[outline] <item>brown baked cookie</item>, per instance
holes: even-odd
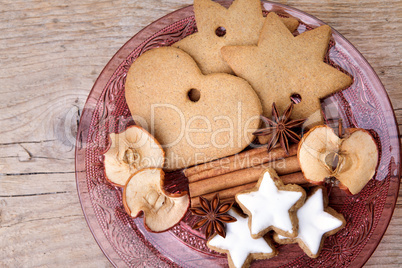
[[[347,87],[352,83],[352,77],[323,62],[331,35],[331,29],[327,24],[306,32],[294,37],[275,13],[269,13],[265,22],[257,46],[226,46],[221,49],[223,58],[227,62],[237,75],[247,80],[256,91],[262,102],[264,116],[271,118],[271,112],[272,102],[276,103],[279,113],[283,113],[289,103],[292,95],[297,94],[301,95],[301,102],[294,107],[294,119],[308,118],[306,125],[317,125],[323,121],[321,113],[320,99]]]
[[[161,47],[145,52],[133,63],[128,72],[125,87],[126,100],[129,108],[135,120],[151,133],[161,144],[166,156],[165,167],[169,170],[179,169],[237,153],[245,148],[253,139],[252,132],[258,128],[260,123],[259,117],[262,111],[260,101],[251,86],[244,79],[228,74],[217,74],[203,75],[191,56],[179,49],[171,47]]]
[[[232,45],[253,45],[257,44],[259,35],[263,25],[264,19],[260,0],[235,0],[228,9],[217,3],[210,0],[194,0],[194,11],[198,32],[191,35],[174,44],[174,46],[184,50],[192,56],[197,63],[204,74],[217,73],[225,72],[226,73],[233,73],[230,67],[222,59],[220,50],[223,46]],[[292,33],[298,27],[298,21],[293,18],[281,18]]]
[[[346,225],[346,222],[342,214],[338,213],[333,209],[328,206],[328,198],[324,187],[316,187],[311,192],[304,205],[297,211],[297,215],[299,223],[299,228],[297,237],[293,238],[289,238],[276,234],[273,236],[275,241],[281,244],[297,243],[309,257],[314,258],[318,257],[323,245],[325,238],[336,233]]]
[[[249,215],[249,227],[253,238],[263,237],[268,232],[272,230],[284,236],[293,237],[297,235],[298,226],[296,214],[297,209],[303,205],[306,194],[302,187],[294,184],[284,185],[276,173],[272,168],[268,168],[263,174],[253,189],[236,194],[235,199],[245,214]]]

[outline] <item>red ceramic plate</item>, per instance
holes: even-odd
[[[202,236],[189,227],[190,216],[186,217],[181,223],[168,232],[156,234],[147,232],[141,218],[131,219],[124,211],[120,189],[109,184],[104,177],[104,168],[102,164],[102,153],[108,146],[108,133],[122,131],[131,122],[131,116],[124,98],[124,86],[126,74],[132,62],[145,51],[160,46],[168,46],[196,31],[193,10],[191,6],[172,13],[149,25],[127,42],[108,63],[97,80],[89,96],[82,115],[77,138],[76,157],[76,181],[81,204],[88,224],[98,244],[112,264],[119,267],[205,267],[228,266],[225,256],[213,252],[208,249]],[[362,266],[369,258],[379,243],[390,221],[398,195],[400,175],[400,147],[395,117],[386,92],[378,77],[362,55],[344,38],[334,30],[333,35],[333,42],[326,59],[328,63],[344,69],[354,77],[354,83],[347,89],[323,100],[323,108],[328,125],[342,117],[345,127],[358,127],[368,129],[373,133],[380,146],[380,162],[375,177],[358,195],[348,196],[334,187],[330,196],[330,205],[345,216],[347,223],[346,227],[333,236],[326,239],[323,250],[318,258],[310,259],[295,245],[278,246],[279,255],[271,259],[253,262],[252,267],[307,266],[311,267],[320,266],[332,267],[339,266]],[[309,15],[293,8],[274,3],[264,2],[265,10],[296,18],[301,22],[298,31],[303,32],[307,28],[320,26],[324,23]]]

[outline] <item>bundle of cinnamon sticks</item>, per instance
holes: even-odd
[[[233,201],[236,193],[253,188],[264,171],[269,167],[273,168],[278,174],[285,184],[289,183],[303,185],[308,184],[300,170],[299,162],[296,155],[298,146],[296,143],[290,147],[288,156],[281,147],[277,147],[268,152],[265,146],[249,150],[239,154],[220,159],[200,165],[185,169],[184,173],[189,182],[189,192],[191,199],[191,207],[199,207],[199,197],[201,196],[210,199],[217,193],[219,193],[220,199],[226,201]]]

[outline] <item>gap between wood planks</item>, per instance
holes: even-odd
[[[14,142],[4,143],[0,143],[0,146],[17,145],[26,144],[37,144],[49,142],[54,142],[58,140],[54,139],[51,139],[53,140],[48,140],[32,141],[26,141]]]
[[[25,197],[38,196],[47,195],[62,194],[69,193],[69,191],[62,191],[58,192],[53,192],[41,193],[29,194],[25,194],[9,195],[0,195],[0,198],[6,198],[21,197]]]
[[[73,174],[76,172],[74,171],[68,171],[64,172],[37,172],[19,173],[0,173],[0,176],[19,176],[30,175],[28,176],[35,175],[43,175],[60,174]]]
[[[75,215],[68,215],[55,217],[45,218],[32,219],[30,220],[22,221],[14,223],[13,224],[0,226],[0,228],[9,228],[13,227],[17,225],[25,224],[30,222],[34,222],[50,220],[58,220],[66,218],[73,218],[77,217],[80,218],[84,216],[82,215],[77,214]]]

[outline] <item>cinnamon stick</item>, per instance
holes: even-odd
[[[269,167],[274,168],[276,172],[280,175],[288,174],[300,171],[300,168],[298,160],[296,156],[292,156],[290,157],[281,159],[276,161],[270,162],[257,166],[247,168],[224,174],[193,182],[189,182],[189,191],[190,197],[194,197],[204,195],[209,193],[213,193],[221,191],[224,189],[232,188],[238,186],[243,185],[257,181],[261,175],[261,173]]]
[[[263,145],[263,147],[254,148],[238,154],[226,157],[209,162],[191,167],[187,168],[183,171],[186,177],[190,177],[201,172],[216,168],[220,168],[223,166],[221,165],[226,165],[236,159],[241,159],[250,158],[265,151],[267,151],[267,147]]]
[[[306,180],[302,172],[296,172],[294,173],[288,174],[280,176],[279,176],[283,183],[286,184],[296,184],[306,186],[306,187],[310,185],[311,183]]]
[[[219,193],[219,196],[221,200],[234,199],[236,193],[243,191],[248,190],[254,187],[255,186],[257,181],[246,184],[234,187],[211,193],[203,195],[202,196],[209,200],[213,198],[216,193]],[[195,207],[200,206],[199,197],[200,196],[195,196],[197,197],[191,197],[191,207]]]
[[[222,202],[226,200],[229,201],[233,201],[236,194],[240,192],[249,190],[253,188],[256,184],[259,178],[253,182],[222,190],[202,195],[205,199],[211,200],[216,193],[219,193],[219,196]],[[303,176],[302,172],[293,173],[281,176],[280,177],[284,184],[296,184],[305,186],[309,186],[310,184]],[[191,197],[191,207],[199,207],[200,205],[199,196],[195,197]]]
[[[189,183],[200,181],[205,179],[233,172],[239,170],[251,167],[257,166],[280,159],[284,159],[285,157],[294,156],[298,153],[297,152],[298,144],[292,144],[289,149],[289,155],[280,147],[275,148],[268,152],[265,146],[249,150],[242,153],[220,159],[207,163],[189,168],[183,171],[188,179]]]

